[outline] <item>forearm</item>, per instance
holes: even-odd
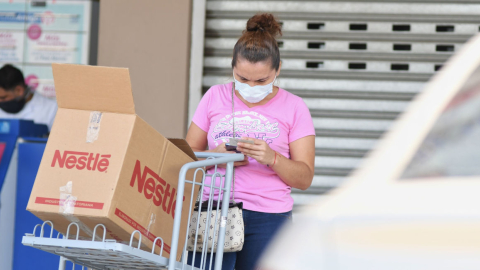
[[[211,150],[202,149],[191,147],[194,152],[214,152]],[[204,168],[207,170],[211,168],[215,166],[208,166]],[[198,160],[204,160],[207,158],[198,158]]]
[[[214,150],[201,149],[193,147],[190,148],[195,152],[214,152]]]
[[[192,122],[186,137],[186,141],[194,152],[205,152],[228,153],[232,153],[225,150],[225,142],[212,149],[208,149],[207,132],[199,128],[196,124]],[[248,160],[241,162],[234,162],[235,166],[244,165],[248,163]],[[214,166],[208,166],[206,169],[213,167]],[[225,166],[224,164],[221,164],[220,167]],[[202,158],[198,160],[205,160]]]
[[[191,147],[194,152],[204,152],[221,153],[225,153],[232,154],[235,152],[228,151],[227,152],[223,143],[222,145],[220,145],[214,149],[207,150],[198,148],[199,147]],[[246,165],[250,162],[248,162],[248,157],[247,159],[246,155],[243,161],[239,161],[233,163],[235,167],[239,166]],[[226,164],[219,164],[218,167],[225,168],[226,166]],[[204,169],[209,169],[215,167],[214,165],[210,166],[208,166]],[[205,160],[205,158],[201,158],[198,160]]]
[[[312,169],[305,163],[301,161],[296,161],[289,159],[278,153],[276,155],[276,160],[274,165],[270,167],[275,171],[282,181],[283,181],[288,185],[294,188],[305,190],[311,185],[314,173],[313,169]]]

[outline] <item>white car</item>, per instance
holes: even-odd
[[[414,270],[419,269],[480,269],[480,36],[476,36],[457,54],[450,59],[409,107],[364,163],[346,182],[342,187],[332,192],[328,199],[306,207],[296,216],[293,224],[284,228],[269,248],[261,262],[261,269],[277,270],[296,269],[324,269],[329,270],[362,269]]]

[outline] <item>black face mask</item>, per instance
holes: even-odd
[[[0,102],[0,109],[8,113],[17,113],[21,111],[24,107],[26,103],[26,99],[24,98],[18,99],[20,100],[15,99],[8,101]]]

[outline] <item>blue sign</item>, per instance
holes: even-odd
[[[36,16],[35,13],[31,12],[16,12],[0,11],[0,22],[17,23],[26,23],[24,22],[31,23],[40,24],[41,22],[41,16]]]

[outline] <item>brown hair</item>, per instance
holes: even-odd
[[[272,68],[278,71],[280,63],[280,55],[276,37],[282,35],[280,23],[276,20],[272,14],[265,13],[263,14],[258,14],[252,17],[247,21],[246,30],[244,30],[242,35],[234,46],[232,64],[233,69],[236,65],[238,57],[242,57],[252,63],[270,60]]]

